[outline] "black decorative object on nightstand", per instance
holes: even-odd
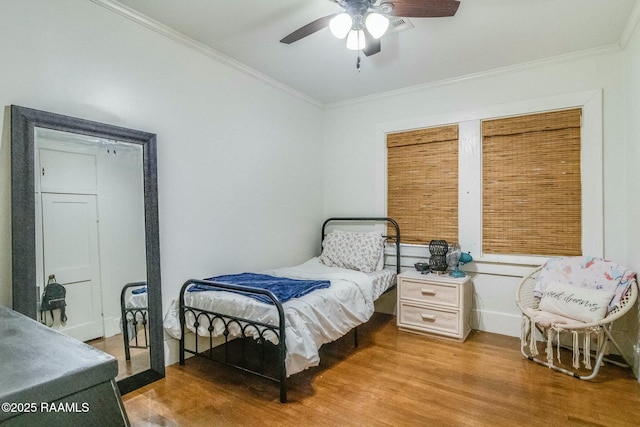
[[[430,258],[429,263],[431,271],[438,273],[442,273],[447,271],[448,267],[446,256],[449,247],[445,240],[431,240],[429,244]]]

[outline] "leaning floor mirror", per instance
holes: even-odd
[[[154,134],[18,106],[11,106],[13,306],[15,310],[110,354],[118,359],[119,372],[117,380],[122,395],[165,376],[162,325],[157,191],[156,138]],[[64,314],[59,310],[47,310],[44,290],[48,283],[58,283],[66,289]]]

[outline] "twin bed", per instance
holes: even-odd
[[[396,276],[400,271],[400,229],[392,218],[359,217],[354,218],[329,218],[322,226],[323,249],[321,255],[297,266],[274,269],[256,274],[250,273],[213,277],[206,280],[195,279],[186,281],[181,288],[176,319],[169,313],[165,319],[165,330],[172,336],[180,340],[180,364],[185,364],[186,354],[203,356],[270,379],[280,383],[280,402],[287,402],[286,378],[307,368],[319,364],[319,350],[322,345],[335,340],[353,330],[357,347],[357,326],[368,321],[374,311],[374,301],[396,284]],[[385,231],[341,231],[337,227],[346,226],[352,229],[354,224],[383,225]],[[395,262],[385,263],[386,249],[394,246]],[[197,336],[187,344],[187,336],[195,332]],[[384,268],[385,264],[394,265],[393,270]]]

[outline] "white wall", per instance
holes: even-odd
[[[626,177],[627,181],[625,186],[628,205],[626,225],[628,258],[630,264],[635,270],[640,272],[640,220],[640,191],[637,184],[638,180],[638,171],[640,164],[640,43],[640,25],[638,25],[625,49],[625,80],[626,110],[625,114],[626,122],[625,133],[626,147],[625,155]]]
[[[385,214],[384,183],[384,150],[376,136],[380,128],[391,123],[466,111],[596,89],[603,90],[604,150],[604,254],[640,271],[638,214],[640,207],[635,170],[640,158],[640,126],[636,119],[640,113],[640,43],[637,32],[625,52],[612,51],[565,61],[517,67],[499,72],[332,106],[325,111],[220,63],[91,2],[75,0],[4,1],[0,7],[0,50],[4,54],[0,74],[0,105],[4,106],[0,144],[0,304],[11,306],[10,123],[8,106],[15,104],[152,132],[158,135],[160,230],[164,312],[186,278],[293,264],[314,254],[318,246],[317,226],[325,216],[347,214],[378,215]],[[517,278],[528,266],[475,265],[471,268],[493,273],[474,276],[476,327],[516,335],[519,323],[514,297]]]
[[[627,257],[629,264],[636,272],[640,272],[640,190],[637,185],[639,177],[638,171],[640,166],[640,41],[640,27],[636,27],[634,34],[625,49],[625,67],[626,117],[625,136],[626,145],[625,160],[626,174],[625,197],[628,201],[628,205],[626,221],[626,237]],[[636,377],[640,377],[640,350],[636,349]],[[640,334],[638,330],[638,323],[635,323],[635,332],[638,336],[638,342],[640,346]],[[638,315],[640,319],[640,305]]]
[[[322,112],[318,107],[238,71],[152,31],[92,2],[76,0],[23,0],[2,2],[0,6],[0,49],[3,58],[0,70],[0,105],[4,106],[0,144],[0,304],[11,306],[10,117],[9,106],[14,104],[156,133],[158,140],[159,213],[164,312],[184,281],[191,278],[252,269],[262,269],[297,263],[315,254],[322,217],[322,165],[316,160],[322,157]]]
[[[385,213],[385,153],[384,142],[379,130],[397,127],[399,123],[416,124],[428,118],[476,116],[478,111],[500,109],[503,105],[521,103],[563,95],[602,89],[603,97],[604,147],[604,188],[605,200],[604,215],[604,255],[623,263],[628,262],[626,246],[627,232],[624,225],[627,219],[626,209],[625,174],[621,172],[621,160],[625,155],[624,130],[625,88],[623,68],[624,56],[618,49],[571,60],[532,64],[451,82],[444,82],[407,91],[334,105],[328,110],[325,125],[325,215]],[[519,312],[515,304],[515,290],[520,276],[531,269],[531,265],[504,266],[500,264],[477,262],[468,267],[481,273],[474,276],[474,327],[484,330],[517,336],[520,328]],[[462,222],[477,222],[478,212],[461,212]],[[411,266],[414,259],[406,259],[403,264]]]

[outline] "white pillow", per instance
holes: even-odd
[[[368,273],[375,271],[381,258],[384,245],[384,239],[380,232],[369,232],[365,233],[353,232],[347,232],[336,230],[326,235],[323,242],[323,251],[319,258],[320,262],[326,265],[362,271]]]
[[[588,323],[599,320],[604,318],[607,312],[607,308],[613,296],[611,292],[598,289],[592,289],[584,288],[568,284],[553,281],[548,283],[540,301],[539,309],[548,312],[564,316],[573,319]]]
[[[383,243],[383,249],[380,254],[380,256],[376,265],[375,270],[375,271],[379,271],[384,269],[385,262],[384,245],[384,241]]]

